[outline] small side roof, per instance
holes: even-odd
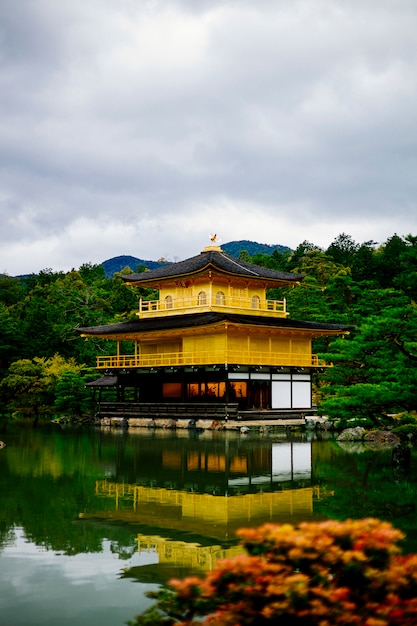
[[[227,254],[218,246],[208,246],[198,255],[185,260],[149,271],[121,276],[126,283],[138,286],[156,286],[160,283],[171,279],[183,280],[196,275],[203,275],[211,271],[225,275],[274,283],[277,287],[296,283],[302,280],[306,275],[281,272],[242,261]]]

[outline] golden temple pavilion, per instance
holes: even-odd
[[[254,265],[232,257],[213,242],[195,257],[149,271],[121,276],[127,285],[157,289],[158,299],[140,301],[136,320],[119,323],[78,329],[84,337],[95,337],[114,342],[114,353],[97,358],[97,368],[103,375],[96,386],[114,384],[118,391],[118,402],[133,400],[137,414],[162,415],[192,414],[201,415],[204,410],[209,416],[232,417],[245,411],[264,412],[304,412],[312,409],[312,372],[327,365],[311,352],[313,338],[347,333],[351,327],[291,319],[286,309],[286,301],[267,299],[267,290],[297,284],[305,278],[302,274],[285,273]]]

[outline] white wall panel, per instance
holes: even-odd
[[[311,382],[293,382],[293,397],[292,408],[311,408]]]
[[[273,409],[280,409],[291,408],[291,385],[290,381],[272,381],[271,405]]]

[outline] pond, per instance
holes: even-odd
[[[292,434],[243,435],[237,432],[137,431],[65,431],[56,427],[45,429],[20,429],[1,434],[7,446],[0,450],[0,622],[6,626],[92,625],[120,626],[150,605],[146,594],[172,578],[211,570],[218,559],[241,553],[234,531],[241,527],[256,526],[268,521],[297,523],[306,520],[358,518],[372,516],[389,521],[408,535],[402,546],[405,552],[417,552],[417,452],[405,446],[399,463],[393,463],[393,449],[373,449],[361,444],[338,444],[333,438],[319,439],[307,433]]]

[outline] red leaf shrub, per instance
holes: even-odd
[[[297,626],[324,626],[347,625],[376,626],[415,626],[417,622],[417,555],[402,556],[397,543],[404,535],[388,523],[373,519],[304,523],[299,526],[267,524],[257,529],[243,529],[238,531],[248,555],[221,561],[215,570],[201,579],[195,577],[170,581],[171,591],[165,590],[153,596],[159,600],[152,609],[132,622],[131,626],[148,624],[233,626],[269,626],[273,624]]]

